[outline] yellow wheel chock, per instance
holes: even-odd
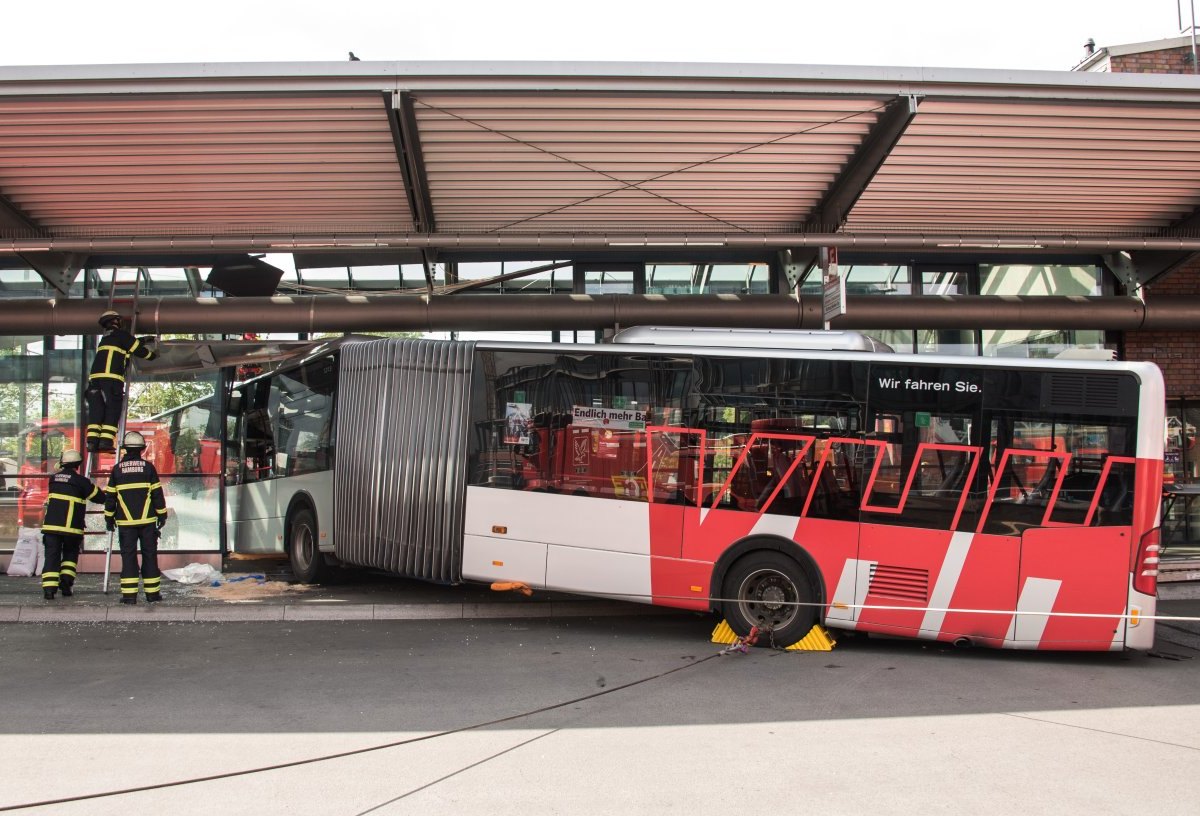
[[[818,624],[813,627],[806,636],[799,641],[787,647],[785,651],[831,651],[836,644],[836,640],[824,627]],[[739,637],[732,629],[726,621],[722,620],[714,630],[711,637],[711,643],[731,646],[739,642]]]

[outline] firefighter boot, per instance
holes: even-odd
[[[52,588],[43,588],[43,596],[45,600],[55,600],[55,590]]]
[[[60,590],[63,597],[73,597],[73,582],[67,579],[62,579],[60,582]]]
[[[131,595],[126,596],[122,596],[119,603],[126,605],[136,605],[137,601],[136,597]]]
[[[160,592],[155,592],[151,593],[146,593],[145,598],[148,603],[154,603],[162,601],[162,596]]]

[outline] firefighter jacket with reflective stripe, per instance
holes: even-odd
[[[136,526],[154,523],[158,518],[165,518],[167,511],[165,500],[158,473],[152,464],[129,452],[114,467],[106,488],[105,513],[106,519],[113,518],[117,526]]]
[[[149,360],[156,356],[155,352],[144,342],[123,329],[118,328],[105,333],[100,339],[96,354],[93,360],[89,376],[89,382],[101,379],[110,379],[124,382],[129,359],[134,356]]]
[[[104,502],[102,492],[87,478],[70,469],[64,468],[50,477],[42,531],[70,535],[82,535],[85,528],[85,512],[86,502],[90,501],[99,504]]]

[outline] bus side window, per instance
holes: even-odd
[[[1108,461],[1113,457],[1130,458],[1133,454],[1133,430],[1116,417],[1105,424],[1082,418],[1030,417],[996,417],[992,422],[993,455],[991,477],[996,491],[983,532],[1012,535],[1028,528],[1051,524],[1118,526],[1132,524],[1133,465],[1127,461]]]

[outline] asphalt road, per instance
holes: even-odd
[[[681,615],[629,618],[392,622],[37,624],[0,626],[0,756],[5,757],[0,807],[236,772],[367,749],[351,755],[209,781],[19,810],[22,814],[373,814],[806,813],[1197,813],[1196,767],[1200,760],[1200,630],[1194,623],[1162,628],[1157,654],[1052,654],[952,649],[915,641],[844,638],[830,654],[761,651],[714,657],[710,617]]]

